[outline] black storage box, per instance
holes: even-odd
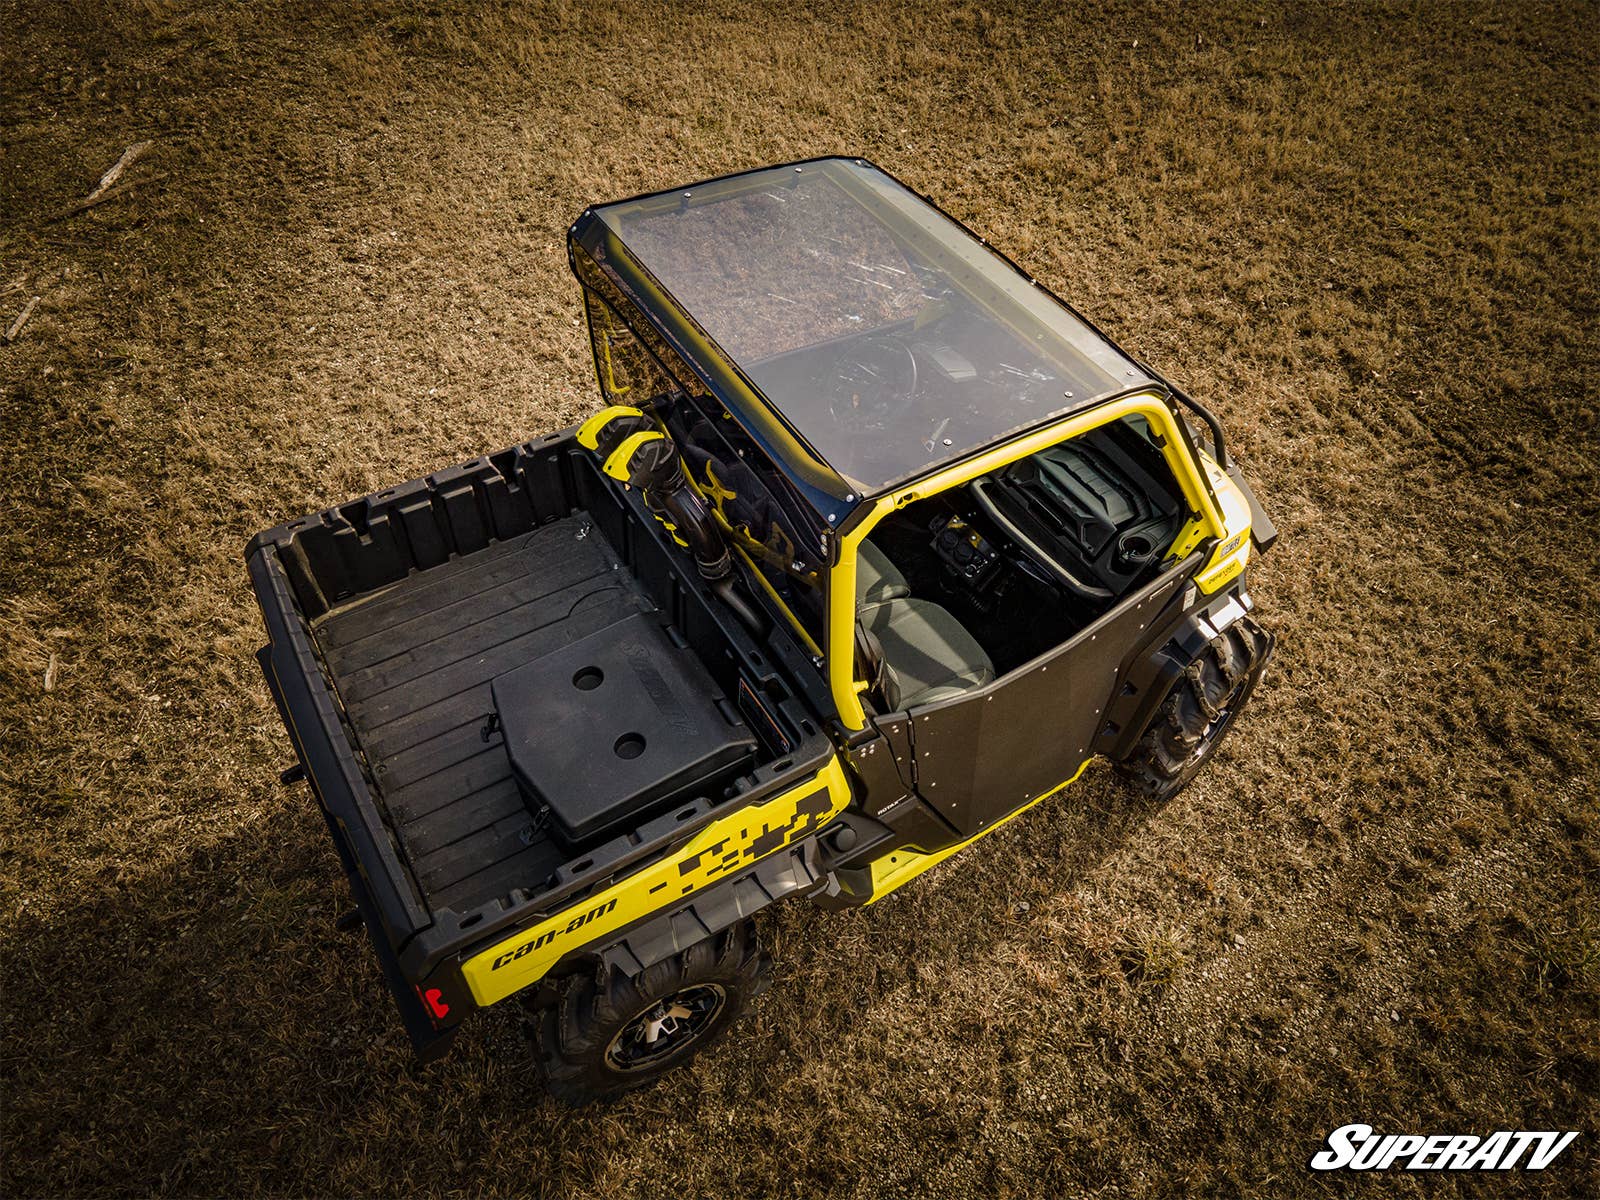
[[[753,765],[758,743],[690,648],[675,641],[655,616],[640,613],[492,680],[493,700],[514,774],[532,806],[547,806],[559,833],[572,844],[590,842],[693,794],[721,771]]]

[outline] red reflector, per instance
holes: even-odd
[[[437,988],[430,988],[425,991],[418,985],[415,989],[418,995],[424,1002],[434,1019],[441,1019],[448,1015],[450,1009],[448,1005],[442,1001],[442,991]]]

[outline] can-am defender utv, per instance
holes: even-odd
[[[1244,568],[1276,535],[1226,451],[1218,420],[943,212],[863,159],[826,159],[756,171],[591,209],[570,228],[569,259],[581,285],[604,407],[585,423],[273,528],[248,543],[248,567],[270,639],[258,656],[305,777],[311,782],[398,1007],[421,1058],[441,1054],[468,1013],[516,995],[534,1012],[539,1061],[551,1092],[570,1102],[606,1097],[654,1079],[717,1037],[766,981],[752,915],[781,898],[807,897],[831,908],[872,903],[1074,780],[1094,755],[1106,756],[1147,796],[1170,797],[1207,761],[1259,680],[1273,641],[1251,617]]]

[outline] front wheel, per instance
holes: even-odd
[[[1116,765],[1118,770],[1142,794],[1161,803],[1173,797],[1189,783],[1212,756],[1261,677],[1273,647],[1272,638],[1249,617],[1243,617],[1212,640],[1196,659],[1187,665],[1157,709],[1153,719],[1128,756]]]
[[[571,979],[555,1004],[540,1013],[537,1042],[539,1059],[548,1091],[559,1100],[575,1105],[610,1099],[650,1083],[716,1041],[767,982],[771,964],[761,949],[753,922],[745,921],[631,977],[602,965],[592,974]]]

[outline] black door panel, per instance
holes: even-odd
[[[919,793],[965,837],[971,837],[1014,810],[1071,778],[1091,753],[1092,741],[1125,663],[1145,640],[1147,628],[1192,574],[1192,567],[1174,570],[1127,599],[1063,645],[994,682],[957,698],[911,712]]]

